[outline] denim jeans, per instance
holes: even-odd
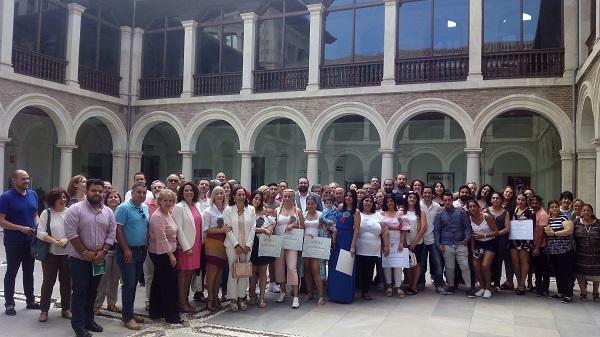
[[[125,263],[123,252],[118,244],[115,250],[115,255],[120,269],[123,286],[122,287],[122,320],[126,322],[134,318],[134,307],[136,288],[140,274],[143,269],[143,265],[146,258],[146,251],[145,247],[134,247],[130,248],[132,252],[132,263]]]
[[[23,288],[27,303],[31,303],[35,302],[34,293],[34,280],[33,276],[35,259],[31,256],[30,247],[30,241],[5,241],[4,242],[7,263],[7,267],[4,279],[4,288],[5,304],[6,308],[15,306],[14,297],[16,277],[19,269],[22,265]]]
[[[471,280],[471,276],[469,266],[468,256],[469,252],[468,247],[464,245],[460,245],[456,246],[445,245],[444,256],[446,272],[447,285],[453,288],[454,284],[454,277],[455,263],[458,262],[461,273],[466,286],[470,288]]]
[[[419,280],[419,285],[424,287],[425,283],[425,274],[427,270],[427,259],[429,258],[430,273],[436,286],[443,286],[444,282],[443,279],[441,254],[435,244],[425,245],[423,247],[421,259],[422,262],[421,267],[421,272]]]
[[[72,329],[77,333],[89,326],[94,322],[94,314],[93,309],[99,283],[102,277],[101,275],[95,276],[92,275],[92,263],[87,261],[69,257],[69,265],[71,276],[71,287],[72,289],[71,304],[72,317],[71,322]]]

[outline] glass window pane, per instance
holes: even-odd
[[[383,60],[384,38],[384,6],[377,6],[375,7],[369,7],[356,10],[355,29],[355,62],[378,60]]]
[[[299,2],[298,0],[286,0],[286,5],[285,12],[288,13],[302,11],[307,11],[307,7]]]
[[[149,25],[147,26],[145,30],[147,31],[157,29],[161,29],[165,27],[165,18],[163,17],[159,17],[154,19],[153,19]]]
[[[436,0],[434,3],[434,11],[435,15],[434,22],[434,55],[464,54],[468,54],[468,41],[469,35],[468,31],[469,23],[469,0]]]
[[[199,23],[205,24],[204,23],[220,22],[221,20],[221,9],[212,9],[214,10],[210,10],[202,16],[201,15]]]
[[[169,17],[167,20],[168,27],[182,27],[182,25],[181,21],[182,21],[180,17]]]
[[[120,40],[120,31],[105,24],[101,26],[99,59],[99,70],[102,71],[114,74],[118,74],[119,70]]]
[[[40,53],[60,58],[64,58],[66,44],[67,8],[48,2],[44,2],[42,9],[42,22],[40,38]]]
[[[163,76],[162,75],[164,44],[164,32],[159,33],[152,33],[144,34],[143,43],[143,78],[155,78]]]
[[[398,42],[398,58],[413,58],[427,56],[431,55],[431,19],[432,15],[431,10],[431,0],[425,0],[421,1],[416,1],[401,3],[399,7],[398,16],[399,33]]]
[[[220,53],[220,26],[211,26],[209,27],[201,27],[198,31],[198,43],[197,72],[201,74],[205,74],[220,73],[220,59],[219,61]]]
[[[97,43],[97,21],[93,20],[87,16],[83,16],[81,24],[80,47],[80,65],[86,66],[94,68],[96,67]]]
[[[561,48],[562,44],[561,42],[562,22],[562,12],[561,8],[562,4],[562,0],[523,0],[523,14],[522,18],[523,24],[523,40],[525,49]]]
[[[240,12],[238,9],[233,8],[229,9],[229,8],[223,10],[223,20],[226,21],[241,21]]]
[[[353,10],[346,10],[344,11],[334,12],[328,13],[325,19],[325,29],[323,37],[324,43],[324,58],[323,62],[326,64],[347,63],[352,61],[352,30],[348,28],[352,26]]]
[[[272,19],[259,22],[257,55],[258,59],[257,70],[264,70],[283,69],[283,51],[282,49],[283,19]]]
[[[14,20],[13,41],[14,45],[23,48],[36,51],[37,47],[38,8],[37,1],[21,0],[15,0],[15,15]]]
[[[520,31],[521,19],[520,0],[485,0],[483,4],[484,18],[483,22],[484,28],[484,52],[496,52],[520,49]]]
[[[222,68],[222,72],[241,72],[243,63],[243,23],[227,24],[223,26],[223,41]]]
[[[184,46],[184,30],[173,31],[167,32],[166,63],[165,76],[169,77],[173,77],[182,76],[183,72]]]
[[[285,67],[287,68],[308,67],[310,36],[310,20],[308,15],[303,16],[294,16],[285,18]]]
[[[281,0],[274,0],[272,1],[271,1],[268,7],[265,11],[262,16],[269,16],[278,15],[282,13],[283,13],[283,1]]]
[[[331,3],[330,7],[342,6],[351,5],[354,3],[354,0],[335,0]]]

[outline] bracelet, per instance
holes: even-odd
[[[80,255],[85,256],[86,254],[87,252],[88,254],[88,250],[86,250]]]

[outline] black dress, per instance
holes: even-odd
[[[253,247],[251,253],[250,260],[254,266],[261,266],[269,264],[275,260],[275,257],[263,256],[258,256],[259,246],[259,234],[256,234],[254,238]],[[263,215],[256,219],[256,228],[262,228],[270,226],[274,221],[267,216]]]

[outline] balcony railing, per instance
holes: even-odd
[[[180,97],[182,92],[183,84],[183,77],[165,77],[161,78],[149,78],[140,80],[140,98],[143,99],[168,98]]]
[[[468,72],[469,63],[468,55],[452,55],[448,56],[430,57],[422,58],[396,59],[396,73],[395,78],[397,84],[430,82],[453,81],[457,81],[466,80]]]
[[[358,63],[335,65],[325,65],[320,67],[320,87],[325,88],[355,87],[370,86],[376,86],[381,84],[383,73],[383,62],[370,62],[368,63]]]
[[[46,55],[18,47],[13,47],[12,59],[14,71],[18,73],[43,79],[60,83],[65,83],[65,73],[67,62],[66,60],[61,59]]]
[[[510,52],[488,53],[484,53],[482,59],[482,70],[484,79],[522,78],[545,77],[562,77],[564,70],[564,49],[544,49],[542,50],[514,51]]]
[[[239,94],[241,89],[242,81],[242,72],[238,72],[234,73],[212,74],[194,75],[194,94],[200,96],[218,95]]]
[[[305,90],[308,83],[308,68],[292,68],[294,69],[266,70],[254,71],[254,92],[258,93],[263,92],[294,91]]]
[[[119,87],[121,78],[117,74],[113,74],[101,71],[85,66],[79,66],[79,78],[80,88],[108,95],[113,96],[119,96]]]

